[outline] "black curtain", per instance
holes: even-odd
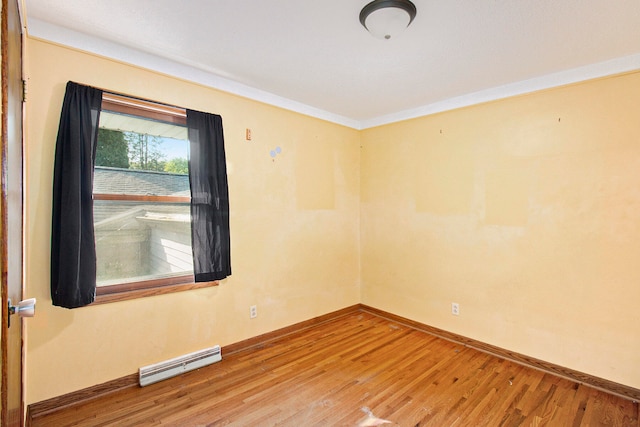
[[[94,234],[92,189],[93,185],[93,169],[103,91],[68,81],[62,109],[56,144],[53,189],[52,235],[51,258],[51,297],[54,305],[69,308],[81,307],[93,302],[95,298],[96,284],[96,258]]]
[[[221,116],[191,110],[187,110],[187,125],[190,144],[189,177],[191,192],[191,211],[192,247],[194,262],[194,274],[196,283],[223,279],[231,274],[229,219],[229,204],[228,189],[222,120]]]

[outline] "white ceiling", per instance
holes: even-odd
[[[418,10],[415,20],[407,30],[394,40],[380,40],[373,37],[359,24],[359,11],[369,0],[24,0],[28,34],[128,62],[359,129],[475,103],[615,73],[640,69],[640,0],[413,0]]]

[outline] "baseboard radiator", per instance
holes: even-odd
[[[193,370],[206,366],[219,361],[222,359],[220,345],[216,346],[180,356],[172,359],[155,364],[146,366],[139,368],[139,382],[140,386],[145,386]]]

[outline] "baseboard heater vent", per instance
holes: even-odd
[[[219,345],[181,356],[159,363],[139,368],[139,380],[140,386],[145,386],[186,372],[203,367],[221,360],[221,350]]]

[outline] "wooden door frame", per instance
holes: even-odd
[[[8,138],[7,124],[8,94],[8,78],[7,74],[8,64],[8,20],[6,12],[8,5],[8,0],[2,0],[1,5],[0,33],[1,47],[1,95],[2,111],[1,136],[0,151],[2,191],[0,213],[0,266],[2,274],[1,281],[2,306],[1,345],[1,396],[2,394],[0,425],[7,426],[7,399],[8,387],[7,362],[8,346],[7,339],[8,331],[6,327],[8,323],[8,293],[6,267],[8,261],[6,248],[7,244],[7,222],[5,217],[7,206],[7,192],[5,187],[6,183],[7,157],[5,148]]]
[[[8,164],[10,160],[8,156],[9,132],[9,76],[10,63],[9,48],[9,2],[12,1],[18,16],[18,29],[20,40],[20,79],[23,80],[23,69],[25,42],[25,19],[21,0],[1,0],[0,32],[1,80],[0,86],[2,111],[1,122],[0,161],[1,185],[0,210],[0,265],[1,277],[0,282],[2,307],[0,340],[1,362],[1,387],[2,397],[0,413],[0,425],[22,425],[24,421],[25,408],[24,397],[24,348],[21,342],[20,376],[21,380],[20,414],[11,414],[7,408],[8,382],[8,365],[7,361],[8,347],[8,333],[7,325],[9,320],[8,305],[9,292],[7,279],[9,246],[7,237],[8,225]],[[21,236],[24,230],[24,163],[24,100],[22,98],[20,144],[21,148],[20,187],[22,200],[20,208]],[[24,239],[20,237],[20,280],[23,294],[24,290],[23,274],[24,264],[23,254]],[[14,321],[22,330],[22,321],[16,317]]]

